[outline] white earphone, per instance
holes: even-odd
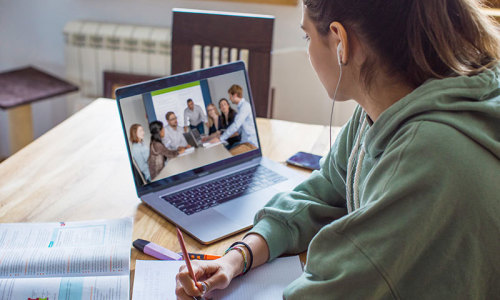
[[[342,52],[342,43],[341,41],[338,45],[337,50],[337,54],[338,62],[339,66],[342,66],[343,65],[342,60],[341,54]]]
[[[340,66],[339,77],[335,90],[334,95],[332,101],[332,105],[330,117],[329,127],[330,127],[329,131],[330,141],[330,152],[329,150],[330,153],[333,145],[332,142],[332,131],[331,127],[332,127],[333,116],[334,106],[338,89],[341,81],[342,75],[342,67],[344,64],[342,61],[342,52],[343,48],[342,46],[342,42],[338,43],[337,51],[338,65]]]

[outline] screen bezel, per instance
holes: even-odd
[[[128,154],[129,161],[132,173],[134,177],[132,157],[126,128],[120,103],[122,99],[147,93],[195,81],[239,71],[243,71],[245,76],[246,86],[254,120],[255,121],[255,108],[248,76],[243,60],[235,62],[208,68],[179,74],[148,81],[123,87],[116,90],[116,99]],[[143,195],[163,189],[191,180],[214,173],[252,159],[262,156],[260,140],[256,122],[254,124],[259,148],[235,156],[178,174],[143,185],[138,185],[136,178],[134,178],[137,194],[140,198]]]

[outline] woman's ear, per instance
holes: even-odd
[[[339,58],[339,60],[342,65],[346,65],[349,59],[349,41],[348,43],[347,33],[344,27],[341,23],[335,21],[330,24],[329,29],[330,27],[330,32],[335,35],[336,39],[338,39],[338,43],[336,47],[335,48],[337,49],[337,53],[340,53]]]

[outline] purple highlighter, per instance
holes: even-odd
[[[182,256],[168,249],[162,247],[154,243],[142,239],[138,239],[133,242],[133,246],[137,249],[144,253],[154,257],[161,260],[182,260]]]

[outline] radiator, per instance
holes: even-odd
[[[171,34],[170,28],[107,23],[86,21],[71,21],[64,26],[65,47],[65,56],[66,78],[80,87],[81,94],[85,97],[99,97],[103,95],[103,71],[112,71],[126,73],[159,76],[165,76],[170,74],[171,52],[170,48]]]

